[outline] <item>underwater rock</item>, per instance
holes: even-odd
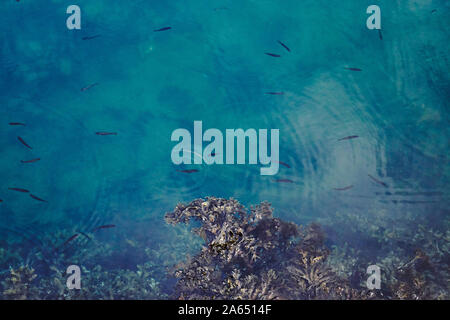
[[[324,245],[324,235],[319,225],[313,224],[305,228],[272,216],[273,210],[268,202],[264,202],[248,210],[236,200],[209,197],[205,199],[197,199],[188,204],[178,204],[174,211],[166,214],[165,219],[169,224],[188,223],[193,219],[202,225],[193,231],[202,236],[205,241],[205,245],[200,253],[175,266],[173,273],[178,280],[172,298],[177,299],[347,299],[365,298],[365,292],[360,292],[350,287],[348,282],[340,278],[325,264],[329,251]]]

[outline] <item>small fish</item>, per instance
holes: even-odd
[[[10,122],[9,125],[14,126],[27,126],[23,123],[17,122]]]
[[[38,201],[43,202],[49,202],[36,196],[30,193],[30,197]]]
[[[80,231],[78,231],[78,232],[89,240],[92,240],[92,238],[85,233]]]
[[[356,135],[351,135],[353,136],[348,136],[337,140],[340,141],[349,140],[354,139],[360,137]]]
[[[382,34],[381,29],[378,29],[379,36],[380,40],[383,40],[383,38]]]
[[[345,68],[346,70],[355,71],[362,71],[362,69],[358,68],[351,67],[349,68]]]
[[[353,188],[353,185],[349,185],[351,186],[348,186],[340,188],[333,188],[334,190],[339,191],[345,191]]]
[[[76,234],[75,234],[69,238],[64,242],[62,246],[65,246],[72,241],[76,239],[79,235],[77,232]]]
[[[385,183],[379,180],[372,176],[373,175],[368,174],[368,175],[372,180],[381,185],[387,188],[388,188],[388,185]]]
[[[116,225],[112,224],[108,225],[104,225],[94,228],[92,232],[93,232],[103,229],[107,229],[116,227]]]
[[[285,44],[278,40],[278,43],[282,46],[289,52],[291,51],[290,48],[285,45]]]
[[[265,52],[266,55],[274,57],[281,57],[281,55],[272,53]]]
[[[159,32],[169,30],[173,28],[169,27],[163,27],[163,28],[152,30],[155,32]]]
[[[403,204],[422,204],[435,203],[438,201],[422,201],[404,200],[379,200],[380,202],[385,203]]]
[[[274,182],[281,183],[294,183],[294,181],[289,179],[277,179],[275,180],[274,181]]]
[[[117,132],[96,132],[96,135],[106,136],[109,135],[117,135]]]
[[[22,144],[30,149],[32,149],[32,147],[25,142],[19,135],[18,138],[18,139]]]
[[[434,9],[430,12],[433,13],[437,12],[437,9]]]
[[[199,170],[195,169],[191,169],[187,170],[176,170],[179,172],[186,173],[190,173],[188,174],[192,173],[199,172]]]
[[[287,164],[287,163],[280,161],[278,161],[276,162],[288,168],[291,168],[290,165]]]
[[[92,36],[86,36],[81,39],[83,40],[89,40],[94,39],[100,37],[100,35],[96,35]]]
[[[377,192],[374,194],[379,195],[391,195],[410,196],[439,196],[443,195],[443,192],[438,191],[422,192],[412,192],[402,191],[398,191],[394,193],[389,192],[385,192],[381,193],[382,192]]]
[[[20,188],[10,187],[11,188],[7,188],[10,190],[24,193],[29,193],[29,190],[24,189]]]
[[[82,93],[84,91],[86,91],[90,89],[95,86],[99,85],[99,83],[95,83],[91,84],[85,87],[81,88]]]
[[[2,198],[1,200],[0,198],[0,203],[3,202]]]
[[[33,163],[41,160],[39,159],[41,158],[34,158],[36,159],[26,160],[21,160],[21,163]]]
[[[273,95],[284,95],[284,92],[267,92],[264,94]]]

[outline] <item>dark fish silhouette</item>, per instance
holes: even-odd
[[[106,136],[107,135],[117,135],[117,133],[115,132],[96,132],[96,135]]]
[[[369,177],[375,182],[387,188],[388,188],[388,185],[385,183],[379,180],[372,176],[373,175],[368,174]]]
[[[266,94],[271,95],[284,95],[284,92],[266,92]]]
[[[291,168],[290,165],[287,164],[287,163],[280,161],[276,162],[288,168]]]
[[[10,190],[24,193],[29,193],[29,190],[21,188],[9,187],[11,188],[7,188]]]
[[[27,126],[23,123],[17,122],[10,122],[9,125],[14,126]]]
[[[107,229],[116,227],[116,225],[112,224],[108,225],[104,225],[94,228],[92,232],[93,232],[103,229]]]
[[[21,160],[21,163],[31,163],[35,162],[40,161],[40,158],[34,158],[36,159],[26,160]]]
[[[45,203],[49,202],[36,196],[32,194],[30,194],[30,197],[38,201],[43,202],[47,202]]]
[[[78,233],[77,233],[73,235],[64,242],[62,246],[65,246],[72,241],[76,239],[79,235]]]
[[[85,87],[81,88],[82,93],[84,91],[86,91],[90,89],[95,86],[99,85],[99,83],[95,83],[91,84]]]
[[[430,12],[433,13],[437,12],[437,9],[434,9]]]
[[[383,40],[383,38],[382,34],[381,29],[378,29],[379,36],[380,40]]]
[[[421,201],[403,200],[378,200],[383,203],[406,204],[422,204],[435,203],[438,201]]]
[[[86,36],[81,39],[83,40],[89,40],[94,39],[100,37],[100,35],[96,35],[92,36]]]
[[[390,195],[409,196],[439,196],[443,195],[443,192],[438,191],[422,192],[414,192],[402,191],[398,191],[393,193],[389,192],[377,192],[374,194],[379,195],[385,195],[390,196]]]
[[[195,169],[190,169],[186,170],[176,170],[179,172],[186,173],[190,173],[188,174],[192,173],[199,172],[199,170]]]
[[[266,55],[274,57],[281,57],[281,55],[272,53],[265,52]]]
[[[18,140],[25,146],[30,149],[32,149],[32,147],[25,142],[20,136],[18,136]]]
[[[290,48],[285,45],[285,44],[278,40],[278,43],[282,46],[289,52],[291,51]]]
[[[355,71],[362,71],[362,69],[358,68],[351,67],[349,68],[345,68],[346,70]]]
[[[79,233],[88,239],[88,240],[92,240],[92,238],[85,233],[80,231],[77,232]]]
[[[353,188],[353,185],[350,185],[350,186],[339,188],[333,188],[334,190],[339,191],[345,191]]]
[[[0,198],[0,203],[3,202],[2,198],[1,200]]]
[[[155,32],[159,32],[169,30],[173,28],[169,27],[163,27],[163,28],[152,30]]]
[[[289,179],[277,179],[273,181],[276,181],[274,182],[281,183],[294,183],[294,181]]]
[[[338,141],[349,140],[354,139],[360,137],[356,135],[351,135],[353,136],[349,136],[339,139],[338,140]]]

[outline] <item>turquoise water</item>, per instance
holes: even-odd
[[[448,218],[450,165],[449,154],[450,41],[449,1],[376,1],[382,11],[382,40],[378,31],[366,29],[366,11],[372,1],[160,1],[76,1],[82,10],[82,30],[67,30],[66,23],[68,1],[10,1],[0,3],[0,147],[2,151],[0,159],[0,238],[27,232],[37,237],[76,225],[85,231],[107,223],[131,232],[136,222],[146,227],[148,237],[158,233],[158,241],[171,241],[160,234],[164,227],[163,215],[178,203],[205,196],[234,197],[246,205],[267,201],[273,204],[277,216],[299,223],[332,218],[336,212],[353,212],[371,217],[381,212],[396,221],[427,216],[437,226]],[[275,177],[259,175],[259,165],[217,165],[185,166],[181,169],[199,169],[196,173],[182,174],[172,162],[170,156],[175,143],[170,141],[171,132],[178,128],[192,129],[194,120],[202,120],[204,128],[280,129],[280,161],[286,163]],[[11,191],[8,187],[20,187],[49,202],[38,201],[23,193]],[[117,132],[110,136],[95,135],[99,131]],[[295,183],[276,183],[274,179],[290,179]],[[18,135],[33,148],[27,148],[17,140]],[[8,122],[23,122],[27,126],[9,126]],[[152,31],[166,26],[173,28],[163,32]],[[278,39],[290,48],[290,53],[279,44]],[[267,95],[266,92],[284,92],[284,95]],[[280,58],[268,56],[265,52],[280,54]],[[35,158],[42,160],[32,163],[20,163]],[[88,41],[81,38],[95,35],[100,36]],[[84,91],[79,90],[94,83],[99,84]],[[354,134],[359,138],[338,141]],[[334,189],[354,186],[345,192]],[[360,68],[360,73],[345,68]]]

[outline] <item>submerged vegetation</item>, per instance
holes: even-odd
[[[271,206],[266,202],[254,207],[248,211],[235,200],[208,198],[196,200],[187,205],[178,205],[173,212],[166,215],[166,220],[170,223],[188,222],[191,218],[200,221],[202,226],[194,231],[205,239],[206,245],[198,255],[179,265],[175,273],[178,280],[173,297],[179,299],[285,299],[348,298],[358,295],[348,285],[345,280],[338,277],[325,263],[329,252],[324,246],[324,236],[319,226],[314,224],[304,228],[273,217]]]
[[[165,219],[168,224],[163,232],[170,234],[172,241],[156,243],[136,232],[103,239],[96,234],[86,234],[68,241],[78,228],[73,228],[39,240],[39,247],[28,248],[24,243],[4,240],[0,243],[0,299],[277,299],[448,299],[450,234],[445,224],[441,232],[425,226],[425,221],[418,221],[415,229],[391,223],[384,214],[370,220],[362,216],[336,213],[331,220],[323,219],[318,223],[302,226],[274,217],[271,205],[265,202],[247,209],[236,200],[210,197],[205,199],[197,199],[187,204],[178,204],[173,211],[166,214]],[[80,264],[82,275],[81,290],[69,290],[66,285],[67,278],[66,267],[71,264]],[[365,284],[367,278],[366,267],[372,264],[378,265],[382,271],[381,290],[368,290]],[[189,227],[181,224],[193,224],[192,234]]]

